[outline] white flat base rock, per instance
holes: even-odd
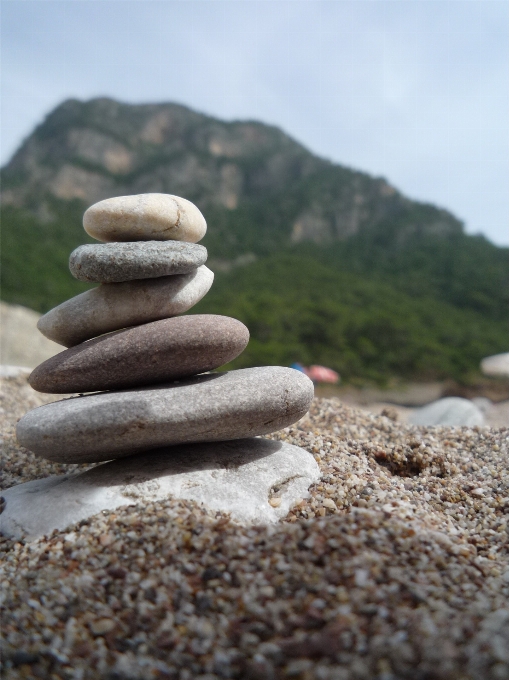
[[[483,414],[476,404],[469,400],[458,397],[447,397],[434,402],[414,411],[409,418],[409,423],[422,426],[467,426],[471,427],[485,425],[485,420]]]
[[[296,422],[308,411],[314,392],[313,383],[302,373],[291,368],[271,366],[237,370],[228,372],[207,374],[157,386],[94,394],[66,399],[41,406],[29,412],[18,422],[16,434],[19,443],[39,456],[58,462],[75,463],[104,461],[123,457],[146,450],[184,443],[231,440],[268,434]]]
[[[113,331],[175,316],[187,311],[201,300],[211,287],[214,277],[214,273],[203,264],[190,273],[150,279],[104,284],[70,299],[49,311],[39,319],[37,327],[44,336],[66,347],[70,347],[97,336]]]
[[[235,441],[185,445],[157,450],[104,464],[80,474],[51,477],[18,485],[3,492],[5,508],[0,518],[0,529],[6,536],[36,538],[88,518],[104,510],[113,510],[121,506],[158,501],[173,498],[191,500],[202,504],[211,510],[231,513],[232,519],[240,523],[273,523],[285,516],[298,499],[306,497],[310,485],[319,479],[320,473],[317,463],[309,452],[290,444],[263,439],[254,438]]]

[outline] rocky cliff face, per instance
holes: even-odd
[[[130,105],[103,98],[84,102],[69,100],[57,107],[26,141],[4,169],[2,201],[4,205],[29,210],[43,222],[54,220],[55,202],[79,201],[83,208],[101,199],[117,195],[148,192],[166,192],[184,196],[197,203],[206,215],[210,210],[224,228],[236,211],[248,211],[253,221],[257,209],[261,219],[279,232],[287,244],[308,240],[321,244],[346,237],[414,212],[415,204],[404,197],[384,180],[338,166],[316,157],[277,128],[250,121],[223,122],[175,104]],[[429,207],[423,215],[405,221],[406,229],[448,234],[462,230],[459,222],[448,212]],[[277,219],[266,215],[263,205],[277,205]]]

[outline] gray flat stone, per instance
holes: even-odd
[[[153,322],[102,336],[75,346],[60,353],[41,364],[30,374],[29,383],[36,391],[65,394],[127,388],[166,382],[216,369],[232,360],[244,350],[249,340],[249,331],[240,321],[221,315],[187,315]]]
[[[426,426],[436,426],[440,425],[449,426],[481,426],[485,424],[484,416],[480,409],[470,400],[457,397],[447,397],[434,402],[414,411],[410,416],[408,422],[415,425]]]
[[[181,197],[158,193],[142,194],[116,197],[103,200],[93,205],[84,213],[83,224],[87,233],[97,240],[106,242],[123,241],[173,240],[197,243],[205,235],[207,227],[205,219],[199,209],[191,202]]]
[[[43,335],[57,343],[69,347],[105,333],[182,314],[196,304],[209,290],[213,282],[214,273],[203,265],[188,274],[117,283],[104,284],[70,299],[49,311],[39,319],[37,326]]]
[[[71,398],[41,406],[27,413],[17,424],[17,439],[20,444],[40,456],[53,461],[71,463],[104,461],[163,446],[192,442],[229,440],[267,434],[297,422],[307,411],[313,397],[313,384],[303,373],[285,367],[261,367],[199,376],[168,385],[97,394]]]
[[[69,259],[69,268],[73,276],[77,279],[88,282],[111,283],[189,273],[207,261],[207,248],[196,244],[172,241],[165,242],[157,241],[93,244],[82,245],[72,252]]]
[[[184,445],[154,451],[107,463],[77,475],[53,477],[26,483],[7,489],[3,494],[6,504],[0,519],[0,528],[5,535],[20,538],[36,538],[88,518],[104,510],[113,510],[121,506],[154,502],[171,498],[192,500],[202,504],[211,510],[231,513],[233,519],[241,523],[273,523],[285,516],[298,499],[307,497],[310,485],[319,479],[320,471],[312,455],[303,449],[286,443],[254,438],[224,442]]]

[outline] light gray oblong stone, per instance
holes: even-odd
[[[41,406],[27,413],[17,424],[17,439],[20,444],[40,456],[53,461],[70,463],[97,462],[126,456],[145,450],[182,443],[228,440],[268,434],[296,422],[308,411],[314,392],[312,382],[301,372],[286,367],[260,367],[199,376],[167,385],[96,394],[67,399]]]
[[[137,242],[122,242],[98,244],[88,244],[80,246],[71,253],[69,260],[69,269],[76,279],[89,282],[111,283],[189,273],[207,261],[207,251],[205,247],[197,244],[173,241],[139,241]]]
[[[120,196],[103,200],[89,207],[83,215],[83,224],[86,232],[95,239],[105,242],[124,241],[173,240],[197,243],[205,235],[207,227],[204,216],[194,204],[186,199],[168,194],[154,193]]]
[[[37,327],[47,338],[66,347],[70,347],[89,339],[116,330],[178,315],[187,311],[197,303],[208,291],[213,283],[214,273],[203,264],[190,273],[186,274],[118,283],[102,284],[95,288],[72,298],[51,310],[39,319]]]
[[[80,474],[47,478],[18,485],[3,492],[5,508],[0,518],[0,528],[5,535],[20,538],[37,538],[56,529],[61,530],[73,523],[86,519],[103,510],[113,510],[121,506],[165,500],[170,497],[195,501],[214,511],[229,512],[235,521],[243,523],[273,523],[285,516],[298,499],[307,497],[310,485],[319,479],[320,471],[312,454],[302,448],[285,443],[258,438],[231,441],[184,445],[161,449],[104,464]]]
[[[472,427],[477,425],[481,426],[485,424],[484,416],[480,409],[470,400],[458,397],[447,397],[438,400],[414,411],[409,418],[409,423],[422,426],[468,426]]]

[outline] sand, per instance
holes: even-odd
[[[399,678],[427,680],[509,679],[508,428],[417,428],[401,423],[392,409],[380,415],[345,406],[336,399],[316,399],[309,414],[296,425],[272,436],[309,449],[321,467],[322,479],[311,488],[311,497],[299,503],[280,524],[269,527],[243,527],[190,503],[175,501],[127,508],[103,514],[33,543],[3,541],[3,661],[5,678],[134,679],[160,678],[212,680],[216,678],[331,680],[393,680]],[[5,379],[0,419],[5,442],[3,487],[67,471],[69,467],[43,461],[16,446],[13,435],[16,419],[33,406],[56,398],[34,393],[23,376]]]

